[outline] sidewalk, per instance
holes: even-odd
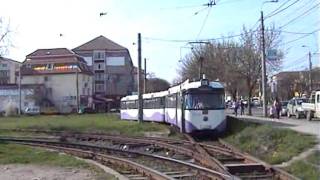
[[[318,120],[308,121],[305,119],[294,119],[292,118],[282,117],[279,119],[269,118],[256,116],[240,115],[236,116],[232,114],[227,114],[228,116],[240,119],[241,120],[258,123],[265,124],[267,124],[279,126],[283,126],[299,132],[315,135],[316,135],[319,140],[320,138],[320,121]]]

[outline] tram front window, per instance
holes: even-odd
[[[224,103],[225,103],[224,99],[224,95],[220,94],[187,94],[185,98],[185,108],[188,109],[198,110],[205,109],[224,109],[225,107]]]

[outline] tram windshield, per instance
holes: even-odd
[[[200,94],[186,94],[185,99],[185,109],[193,110],[197,110],[224,109],[225,107],[225,103],[224,94],[218,93],[202,93]]]

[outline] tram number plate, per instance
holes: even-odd
[[[203,129],[211,129],[211,125],[200,125],[200,128]]]

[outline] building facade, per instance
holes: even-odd
[[[73,50],[75,53],[83,57],[92,70],[94,74],[93,88],[94,90],[94,100],[95,108],[99,111],[107,111],[111,109],[120,107],[120,101],[121,97],[125,96],[132,93],[134,84],[133,73],[133,65],[130,54],[128,49],[110,40],[103,36],[99,36],[90,41],[75,48]]]
[[[20,68],[21,63],[13,60],[11,59],[0,57],[0,85],[11,84],[15,84],[16,82],[17,77],[16,76],[16,72],[19,71],[19,66]]]
[[[45,88],[45,92],[41,106],[53,106],[61,113],[68,113],[77,111],[79,108],[92,106],[92,94],[93,90],[92,85],[92,73],[84,59],[66,48],[58,48],[54,49],[39,49],[26,56],[26,59],[21,68],[21,84],[43,84]]]
[[[0,112],[4,112],[7,109],[11,107],[11,108],[15,108],[17,111],[20,107],[20,101],[19,94],[20,96],[19,87],[17,84],[8,84],[6,85],[1,85],[0,88]],[[21,88],[21,111],[24,112],[24,110],[28,107],[39,106],[40,104],[41,99],[39,97],[43,96],[44,92],[44,86],[41,84],[32,84],[34,85],[28,84],[30,85],[22,85]]]
[[[305,70],[306,71],[291,71],[281,72],[277,74],[272,77],[273,81],[271,82],[273,83],[272,87],[275,92],[277,96],[283,100],[287,100],[295,96],[309,95],[310,94],[309,89],[310,84],[309,81],[309,71]],[[312,90],[316,90],[320,89],[320,68],[316,68],[312,69]]]

